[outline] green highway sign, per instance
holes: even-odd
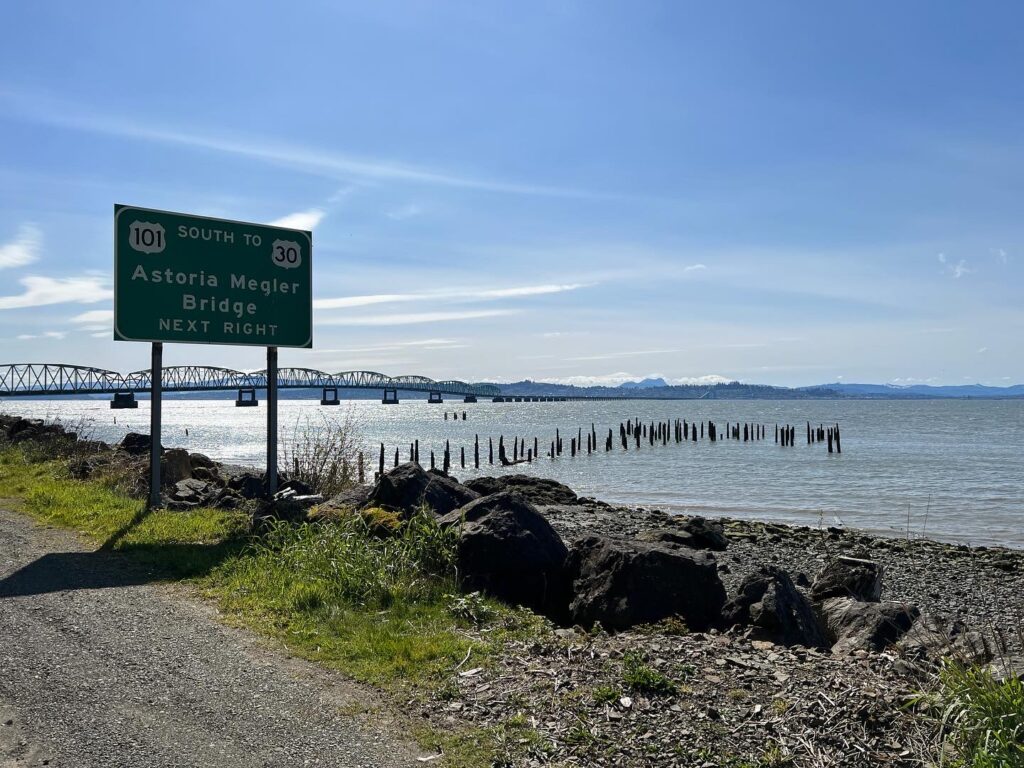
[[[294,347],[312,347],[312,234],[305,231],[119,205],[115,205],[115,267],[114,336],[115,340]]]

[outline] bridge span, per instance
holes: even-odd
[[[497,386],[456,380],[436,380],[416,375],[393,376],[371,371],[347,371],[331,373],[309,368],[286,367],[278,369],[277,383],[280,389],[318,388],[322,390],[321,404],[337,405],[339,389],[378,389],[384,393],[383,403],[398,402],[397,394],[399,390],[427,393],[429,402],[443,402],[443,395],[463,397],[467,403],[480,398],[492,398],[495,402],[561,400],[568,398],[552,396],[503,396]],[[136,407],[135,394],[149,391],[151,386],[150,369],[144,369],[124,374],[99,368],[55,363],[0,364],[0,397],[110,394],[114,396],[112,407]],[[220,366],[164,366],[161,381],[164,392],[238,390],[237,405],[255,404],[255,390],[266,388],[266,371],[241,372]]]

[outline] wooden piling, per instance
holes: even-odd
[[[489,447],[489,464],[493,466],[494,462],[493,437],[488,437]]]
[[[394,457],[394,467],[397,467],[399,464],[399,450],[396,446]]]
[[[358,480],[361,485],[365,482],[364,461],[364,455],[362,451],[358,452]]]
[[[479,452],[479,437],[476,433],[474,443],[474,468],[478,470],[480,465]]]
[[[385,447],[383,441],[380,445],[378,475],[381,476],[384,474],[385,466]]]

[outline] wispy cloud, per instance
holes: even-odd
[[[380,159],[353,156],[317,147],[305,147],[258,137],[207,133],[200,130],[177,129],[147,124],[129,116],[101,115],[74,103],[6,89],[0,91],[0,97],[12,112],[32,121],[116,137],[167,144],[243,157],[348,182],[354,177],[379,181],[399,181],[504,193],[581,198],[609,199],[615,196],[562,187],[510,182]]]
[[[326,215],[326,211],[319,208],[314,208],[290,214],[270,222],[270,226],[276,226],[307,231],[312,231]]]
[[[316,324],[331,326],[378,326],[405,325],[464,320],[469,320],[505,316],[517,314],[520,310],[506,309],[491,310],[438,312],[410,313],[404,314],[399,313],[380,315],[356,315],[318,319]]]
[[[114,315],[113,310],[92,310],[74,316],[70,318],[70,322],[80,324],[113,323]]]
[[[991,250],[992,255],[1002,264],[1008,264],[1010,259],[1008,252],[1002,248],[995,248]]]
[[[937,256],[939,262],[943,265],[941,272],[952,275],[956,280],[961,278],[965,275],[975,271],[969,268],[966,259],[960,259],[954,263],[947,257],[945,253],[939,253]]]
[[[349,308],[385,304],[420,301],[485,301],[553,294],[572,291],[592,285],[584,283],[548,284],[497,289],[480,289],[466,288],[449,290],[394,294],[378,294],[316,299],[313,303],[314,308],[319,310]]]
[[[657,354],[671,354],[681,351],[677,349],[650,349],[648,350],[638,350],[608,353],[592,355],[568,357],[564,359],[571,361],[584,361],[607,360]]]
[[[32,307],[64,303],[82,303],[87,304],[112,299],[113,293],[103,278],[94,276],[63,278],[53,278],[42,276],[28,276],[18,281],[25,289],[21,294],[0,297],[0,310]]]
[[[13,240],[0,246],[0,269],[20,267],[37,261],[42,238],[40,232],[34,225],[26,224],[19,227],[17,234]]]
[[[66,337],[67,333],[62,331],[46,331],[39,334],[21,334],[17,336],[17,340],[49,339],[55,339],[60,340]]]
[[[415,204],[409,204],[386,212],[386,216],[390,219],[399,221],[419,216],[422,212],[422,208]]]
[[[429,350],[462,349],[471,346],[454,339],[439,338],[402,342],[397,342],[386,344],[370,346],[316,350],[313,354],[322,355],[391,353],[397,350],[411,348]]]
[[[702,271],[707,269],[706,265],[699,263],[684,267],[682,272],[687,273],[697,271]]]

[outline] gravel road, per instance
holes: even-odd
[[[215,609],[178,588],[146,583],[146,576],[115,555],[94,551],[73,533],[41,527],[21,515],[0,509],[0,767],[147,766],[337,766],[342,767],[423,765],[415,760],[422,752],[400,736],[375,693],[318,667],[283,655],[261,639],[218,623]]]

